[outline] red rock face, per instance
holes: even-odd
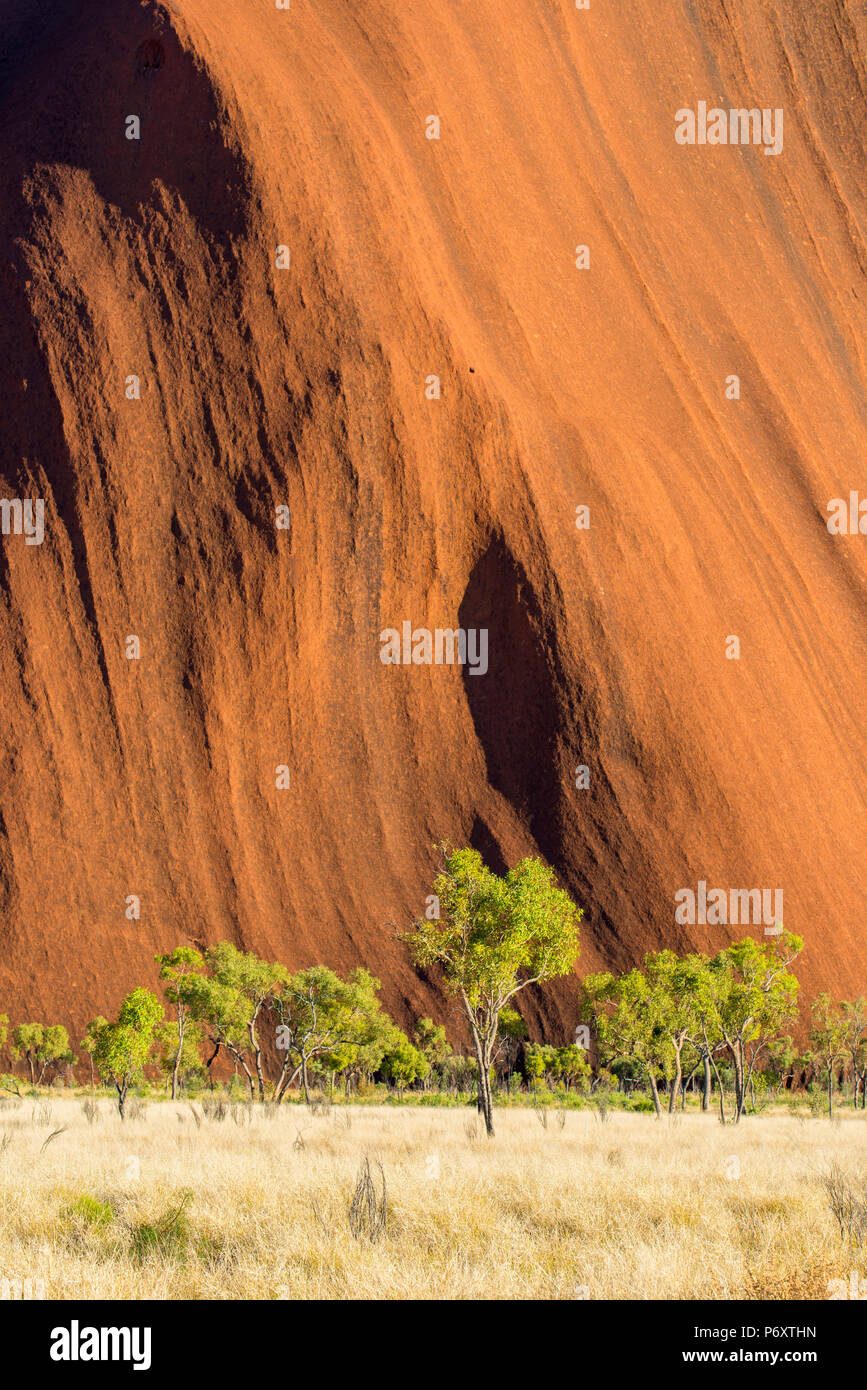
[[[126,0],[2,4],[2,498],[45,499],[44,543],[1,537],[0,1006],[11,1014],[81,1025],[154,976],[154,951],[225,937],[291,965],[370,966],[396,1014],[443,1013],[434,982],[417,977],[393,932],[423,910],[440,840],[477,844],[495,867],[540,852],[586,910],[582,967],[625,966],[656,946],[719,948],[743,929],[675,923],[675,893],[689,887],[784,889],[786,927],[807,937],[802,978],[849,996],[865,987],[865,535],[831,535],[827,502],[867,488],[865,470],[864,7],[851,0],[661,0],[577,10],[570,0],[376,0],[147,4]],[[409,621],[414,628],[487,630],[489,668],[382,664],[380,633]],[[676,112],[699,105],[784,111],[784,148],[677,143]],[[535,998],[531,1017],[554,1040],[575,1015],[569,981]]]

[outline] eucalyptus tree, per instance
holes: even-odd
[[[645,956],[644,969],[651,995],[653,1025],[662,1038],[666,1070],[669,1074],[669,1113],[674,1113],[683,1080],[685,1055],[693,1048],[693,1056],[700,1053],[701,1017],[700,1004],[701,990],[706,978],[707,959],[699,954],[678,957],[673,951],[665,950]]]
[[[620,976],[603,972],[586,977],[583,983],[585,1006],[593,1016],[599,1061],[611,1062],[628,1061],[641,1067],[647,1077],[657,1118],[662,1114],[659,1092],[659,1079],[670,1069],[673,1060],[671,1041],[661,1009],[659,992],[653,988],[645,972],[637,967]]]
[[[176,1017],[176,1049],[171,1071],[171,1096],[173,1100],[177,1098],[178,1080],[182,1057],[185,1053],[185,1037],[196,988],[194,977],[200,975],[204,967],[204,961],[200,952],[193,947],[182,946],[169,953],[159,954],[154,958],[160,967],[159,975],[167,1001],[174,1006]],[[166,1033],[163,1037],[164,1044],[168,1045],[171,1035]]]
[[[470,1029],[478,1070],[479,1101],[488,1136],[494,1135],[491,1075],[501,1013],[522,989],[571,972],[579,954],[579,923],[583,913],[556,883],[552,870],[539,859],[526,858],[501,877],[485,866],[480,854],[473,849],[449,850],[443,847],[443,864],[431,889],[440,906],[438,919],[419,918],[402,937],[419,967],[440,967],[445,989],[460,1001]]]
[[[360,966],[344,981],[337,973],[325,966],[312,966],[288,977],[284,988],[275,1001],[275,1012],[278,1019],[277,1048],[285,1057],[273,1097],[279,1104],[295,1077],[300,1076],[305,1099],[308,1103],[311,1063],[320,1062],[330,1071],[356,1071],[371,1076],[379,1067],[398,1030],[382,1009],[378,996],[381,982]]]
[[[289,971],[278,962],[270,963],[258,957],[254,953],[241,951],[230,942],[221,941],[207,951],[205,959],[211,977],[216,984],[235,993],[248,1004],[246,1022],[247,1043],[255,1071],[259,1100],[265,1101],[265,1080],[262,1050],[258,1030],[260,1019],[263,1014],[276,1012],[277,1005],[289,980]],[[235,1055],[242,1050],[237,1043],[231,1049]]]
[[[140,1078],[153,1046],[155,1030],[163,1018],[163,1006],[153,993],[144,988],[136,988],[122,1002],[115,1023],[105,1022],[95,1027],[93,1056],[95,1064],[101,1076],[110,1079],[116,1088],[120,1118],[124,1120],[126,1100],[130,1086]]]
[[[865,1058],[867,1039],[867,999],[861,996],[852,1002],[842,1001],[841,1008],[844,1020],[846,1047],[853,1074],[853,1106],[858,1109],[859,1093],[863,1093],[864,1082]],[[862,1108],[867,1108],[867,1094],[863,1094]]]
[[[190,1018],[200,1024],[212,1048],[206,1067],[209,1078],[213,1064],[222,1049],[227,1052],[246,1077],[252,1102],[255,1095],[255,1079],[248,1063],[249,1028],[252,1017],[253,1008],[250,1000],[237,984],[227,984],[210,976],[201,976],[194,973],[189,976],[186,986]]]
[[[834,1001],[828,993],[821,993],[812,1003],[807,1060],[818,1070],[824,1072],[827,1089],[829,1118],[833,1118],[833,1083],[836,1070],[851,1053],[847,1026],[848,1020],[840,1005]]]
[[[723,1088],[715,1058],[720,1045],[731,1061],[734,1081],[735,1101],[733,1120],[737,1124],[744,1112],[747,1092],[763,1043],[777,1034],[784,1023],[796,1015],[799,983],[788,968],[803,948],[803,940],[787,932],[767,943],[750,938],[734,943],[710,960],[700,991],[700,1010],[704,1040],[708,1046],[714,1045],[710,1054],[721,1093],[721,1120],[725,1122]]]

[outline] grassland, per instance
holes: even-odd
[[[829,1281],[867,1275],[867,1253],[841,1238],[824,1183],[834,1163],[856,1193],[867,1194],[867,1118],[851,1113],[835,1121],[770,1112],[723,1129],[714,1117],[690,1112],[672,1119],[612,1111],[604,1122],[588,1111],[548,1112],[546,1127],[531,1108],[499,1110],[496,1138],[488,1141],[472,1109],[383,1106],[273,1107],[225,1105],[222,1119],[182,1103],[141,1103],[123,1125],[109,1100],[89,1101],[50,1098],[3,1101],[0,1107],[0,1279],[41,1281],[45,1298],[376,1299],[534,1299],[829,1298]],[[381,1199],[380,1162],[387,1195],[385,1230],[377,1240],[352,1235],[349,1209],[366,1156]]]

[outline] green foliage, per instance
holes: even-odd
[[[543,1081],[549,1074],[553,1075],[556,1059],[556,1050],[553,1046],[542,1044],[531,1044],[525,1049],[526,1069],[528,1077],[535,1081]]]
[[[111,1202],[101,1202],[88,1194],[82,1194],[65,1208],[61,1214],[61,1219],[65,1225],[75,1225],[80,1223],[92,1228],[103,1230],[109,1227],[115,1218],[116,1214]]]
[[[588,1090],[592,1070],[584,1050],[573,1044],[557,1049],[555,1067],[555,1076],[569,1089],[574,1088],[584,1092]]]
[[[618,977],[607,971],[586,977],[583,983],[586,1006],[594,1018],[597,1046],[601,1057],[613,1061],[629,1058],[641,1064],[654,1082],[661,1074],[665,1062],[670,1059],[670,1052],[661,1014],[660,1000],[656,999],[646,973],[636,968]]]
[[[183,1005],[190,991],[193,975],[200,975],[204,968],[204,960],[200,952],[194,948],[181,946],[168,953],[155,955],[155,960],[160,966],[159,977],[163,984],[167,1000],[174,1005]]]
[[[445,989],[460,1000],[469,1023],[478,1067],[480,1099],[488,1134],[493,1135],[492,1102],[490,1078],[501,1013],[521,989],[571,972],[579,952],[579,923],[583,913],[556,884],[552,870],[539,859],[525,858],[502,878],[486,867],[479,852],[468,849],[444,852],[444,864],[432,887],[441,907],[439,920],[418,919],[403,937],[417,966],[441,968]]]
[[[83,1051],[92,1056],[95,1049],[97,1036],[101,1028],[109,1021],[100,1015],[89,1023],[84,1035],[79,1044]]]
[[[504,1007],[500,1014],[498,1024],[498,1037],[517,1042],[527,1037],[528,1033],[525,1021],[518,1011]]]
[[[121,1118],[124,1114],[124,1106],[129,1086],[140,1078],[153,1045],[155,1029],[163,1016],[162,1005],[153,993],[141,987],[132,991],[122,1002],[116,1023],[104,1023],[101,1027],[95,1028],[93,1054],[95,1064],[102,1076],[111,1080],[116,1087]]]
[[[569,973],[579,954],[579,922],[583,914],[555,884],[553,871],[538,859],[526,858],[501,878],[486,867],[477,850],[467,849],[450,852],[432,888],[440,903],[440,920],[419,919],[404,937],[418,966],[441,966],[447,990],[467,1000],[471,1010],[482,1009],[489,1000],[497,1002],[497,1014],[523,986]]]
[[[430,1018],[422,1018],[416,1022],[414,1033],[415,1046],[422,1052],[428,1063],[430,1068],[441,1068],[447,1061],[452,1054],[452,1049],[448,1041],[444,1025],[435,1025]]]
[[[378,1000],[380,981],[364,968],[353,970],[345,981],[335,972],[323,966],[313,966],[289,977],[283,992],[274,1005],[280,1023],[278,1044],[287,1059],[284,1071],[284,1081],[291,1063],[301,1068],[306,1093],[308,1069],[315,1064],[332,1073],[340,1072],[369,1078],[379,1069],[388,1050],[400,1035]]]
[[[248,952],[239,951],[231,942],[223,941],[218,943],[206,953],[207,964],[212,978],[223,986],[235,990],[248,1001],[254,1014],[267,1002],[274,998],[289,977],[287,969],[279,963],[269,963]]]
[[[310,1077],[333,1084],[340,1075],[362,1100],[383,1103],[398,1095],[426,1104],[468,1103],[474,1086],[489,1126],[492,1088],[517,1104],[524,1088],[517,1058],[523,1053],[535,1105],[659,1110],[659,1092],[666,1081],[671,1110],[681,1087],[703,1081],[705,1061],[716,1079],[722,1119],[733,1090],[736,1121],[747,1108],[760,1109],[805,1064],[826,1077],[826,1097],[811,1087],[811,1106],[832,1106],[834,1085],[850,1071],[855,1103],[867,1102],[867,999],[836,1003],[826,994],[813,1002],[810,1050],[803,1059],[782,1027],[797,1011],[798,981],[788,968],[803,943],[788,933],[770,943],[747,938],[713,956],[648,953],[642,966],[617,976],[605,971],[584,980],[581,1017],[594,1022],[595,1081],[587,1052],[574,1044],[525,1043],[528,1027],[512,1002],[521,989],[572,969],[581,915],[540,860],[525,859],[502,878],[486,868],[475,850],[448,852],[434,886],[441,910],[439,921],[418,921],[405,937],[419,966],[440,968],[447,989],[460,1000],[470,1026],[474,1056],[454,1054],[443,1026],[426,1017],[417,1021],[410,1039],[381,1008],[379,980],[360,967],[345,979],[326,966],[311,966],[295,973],[222,941],[204,954],[187,945],[156,957],[165,996],[176,1017],[166,1022],[158,999],[146,989],[135,989],[124,1001],[113,1024],[101,1016],[90,1023],[80,1044],[105,1083],[115,1084],[121,1116],[127,1094],[144,1085],[144,1070],[154,1054],[161,1073],[189,1087],[203,1078],[202,1043],[212,1048],[207,1064],[224,1047],[246,1079],[248,1099],[265,1097],[265,1056],[256,1029],[274,1023],[281,1070],[270,1094],[279,1101],[300,1073],[306,1099]],[[64,1027],[22,1022],[9,1039],[14,1058],[26,1057],[34,1085],[52,1067],[73,1061]],[[184,1232],[184,1203],[175,1219],[169,1214],[137,1236],[141,1252],[165,1235],[164,1222]],[[227,1089],[240,1100],[244,1082],[235,1074]],[[0,1046],[8,1031],[5,1015],[0,1015]],[[643,1078],[651,1096],[634,1089]]]
[[[630,1109],[639,1113],[652,1113],[654,1109],[653,1101],[647,1094],[640,1092],[634,1092],[630,1098]]]
[[[395,1030],[382,1061],[381,1068],[387,1079],[391,1080],[400,1093],[404,1088],[412,1085],[415,1081],[426,1077],[430,1069],[428,1061],[420,1050],[412,1045],[403,1033]]]
[[[22,1023],[13,1029],[11,1051],[12,1059],[26,1058],[32,1084],[41,1084],[48,1069],[57,1064],[73,1065],[76,1059],[70,1049],[68,1033],[62,1025],[45,1025],[38,1023]]]
[[[263,1057],[257,1030],[260,1016],[278,1006],[290,979],[288,969],[278,962],[267,962],[251,952],[242,952],[230,942],[221,941],[207,951],[205,961],[210,974],[207,978],[200,977],[192,964],[184,987],[191,1016],[207,1025],[215,1047],[225,1046],[247,1075],[251,1098],[257,1086],[260,1101],[265,1099],[265,1081]],[[249,1065],[250,1060],[255,1071],[255,1080]]]
[[[766,944],[747,938],[726,948],[709,962],[709,988],[700,1002],[712,1026],[730,1047],[737,1042],[749,1042],[775,1030],[795,1012],[799,983],[786,967],[803,948],[803,941],[786,932],[772,944]]]
[[[247,1040],[249,1027],[253,1014],[252,1003],[244,995],[238,986],[226,984],[214,978],[191,975],[186,986],[191,1017],[202,1024],[214,1046],[223,1046],[234,1055],[239,1055]]]
[[[203,1074],[203,1065],[201,1051],[203,1035],[203,1028],[193,1020],[185,1024],[183,1041],[178,1058],[179,1040],[178,1024],[174,1022],[165,1022],[157,1025],[154,1034],[154,1039],[157,1049],[156,1060],[163,1077],[171,1077],[176,1066],[186,1085]]]
[[[820,1068],[831,1069],[846,1056],[848,1047],[847,1019],[840,1004],[835,1002],[828,993],[821,993],[813,1002],[811,1008],[811,1025],[809,1039],[810,1051],[807,1055],[807,1060]]]
[[[150,1257],[182,1263],[186,1260],[194,1240],[194,1233],[187,1212],[187,1207],[194,1197],[190,1190],[185,1190],[180,1194],[178,1203],[167,1211],[155,1221],[138,1223],[131,1228],[131,1255],[139,1263],[143,1263]]]

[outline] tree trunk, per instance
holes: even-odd
[[[720,1118],[720,1122],[724,1127],[726,1123],[725,1108],[725,1094],[721,1076],[717,1067],[715,1060],[711,1058],[714,1074],[719,1091]]]
[[[738,1044],[732,1050],[735,1079],[735,1123],[739,1123],[745,1107],[746,1097],[745,1080],[743,1060],[743,1055]]]
[[[669,1107],[669,1114],[673,1114],[675,1109],[682,1079],[681,1054],[679,1050],[676,1053],[676,1071],[675,1076],[670,1086]]]
[[[208,1074],[208,1079],[209,1089],[213,1090],[214,1086],[213,1078],[211,1070],[212,1065],[218,1054],[221,1046],[220,1042],[215,1042],[212,1054],[206,1063],[206,1067]]]
[[[484,1044],[475,1025],[473,1031],[473,1039],[478,1069],[478,1108],[484,1119],[486,1130],[488,1137],[494,1137],[494,1132],[490,1078],[490,1059],[489,1055],[490,1048],[486,1041]]]
[[[255,1080],[241,1053],[234,1047],[229,1044],[229,1049],[234,1060],[236,1072],[239,1064],[247,1079],[250,1095],[251,1102],[255,1101]]]
[[[310,1100],[308,1080],[307,1061],[307,1057],[302,1055],[301,1069],[302,1085],[305,1099],[305,1103],[310,1104]]]
[[[710,1057],[706,1052],[703,1056],[704,1074],[704,1081],[701,1106],[702,1112],[707,1112],[710,1107],[710,1102],[712,1083]]]
[[[480,1074],[480,1078],[482,1082],[481,1095],[482,1093],[483,1115],[488,1137],[493,1137],[494,1133],[491,1086],[490,1081],[490,1065],[486,1060],[486,1064]]]
[[[178,1078],[183,1047],[184,1033],[184,1026],[179,1013],[178,1026],[179,1038],[177,1052],[173,1068],[171,1079],[171,1097],[173,1101],[177,1098]]]
[[[283,1069],[276,1085],[273,1099],[275,1103],[279,1104],[288,1090],[294,1083],[299,1074],[301,1069],[300,1064],[297,1065],[291,1075],[289,1073],[289,1064],[288,1060]]]
[[[656,1080],[651,1067],[648,1064],[647,1070],[656,1116],[659,1119],[662,1113]]]
[[[260,1102],[264,1103],[265,1096],[264,1079],[261,1057],[261,1049],[259,1045],[255,1029],[255,1017],[248,1026],[248,1031],[252,1049],[254,1056],[257,1084]]]

